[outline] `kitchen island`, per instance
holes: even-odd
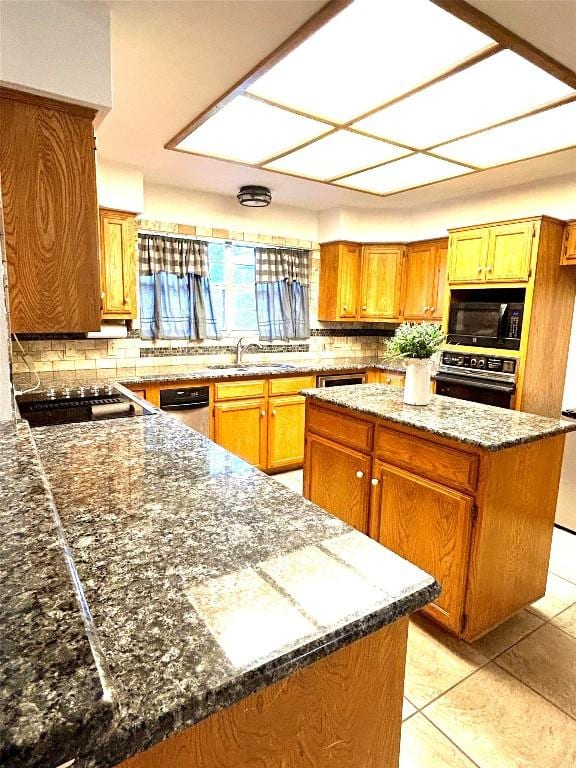
[[[307,390],[304,489],[305,496],[435,576],[443,588],[439,598],[423,610],[457,636],[473,641],[544,595],[565,435],[576,427],[558,420],[435,395],[428,407],[404,405],[402,392],[383,385],[358,386]]]
[[[0,765],[15,768],[54,768],[74,758],[74,768],[182,768],[194,765],[223,768],[251,764],[343,768],[359,760],[363,766],[397,766],[408,614],[436,598],[440,588],[433,578],[180,423],[160,413],[139,418],[30,429],[23,423],[6,428],[5,445],[16,455],[17,472],[5,466],[14,482],[5,485],[4,556],[6,563],[18,542],[22,568],[35,569],[48,549],[40,583],[9,581],[10,593],[2,596],[13,627],[21,626],[17,644],[5,635],[0,673],[10,689],[0,715]],[[10,538],[10,527],[20,524],[26,513],[33,551],[22,535]],[[31,492],[25,478],[36,478]]]

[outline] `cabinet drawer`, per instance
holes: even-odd
[[[381,427],[376,427],[375,448],[377,457],[389,463],[409,470],[424,477],[444,483],[455,488],[472,491],[476,488],[478,471],[478,457],[473,455],[456,450]]]
[[[307,388],[312,388],[316,386],[316,380],[315,376],[299,376],[301,377],[279,378],[273,378],[269,380],[269,396],[281,395],[296,394],[301,390]]]
[[[247,381],[220,382],[215,384],[215,400],[227,400],[258,397],[263,397],[265,394],[265,380],[245,380]]]
[[[392,386],[400,388],[404,387],[405,376],[401,374],[392,373],[388,373],[383,370],[380,377],[380,383],[386,384]]]
[[[315,432],[339,443],[353,447],[365,452],[371,452],[373,441],[373,424],[348,416],[340,412],[335,412],[310,405],[307,412],[307,428]]]

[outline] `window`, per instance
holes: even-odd
[[[235,332],[258,332],[255,291],[255,256],[253,247],[228,242],[224,243],[210,242],[208,246],[208,254],[211,286],[215,313],[218,326],[223,336]]]

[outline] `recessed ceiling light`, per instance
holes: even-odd
[[[268,164],[264,167],[312,178],[325,180],[357,170],[398,158],[410,154],[409,150],[381,141],[362,136],[349,131],[338,131]]]
[[[502,51],[480,62],[388,107],[356,123],[353,127],[379,137],[423,149],[518,116],[574,93],[572,88],[510,51]]]
[[[572,102],[525,118],[437,147],[434,152],[447,158],[485,168],[527,158],[570,147],[576,146],[576,102]]]
[[[331,130],[331,126],[245,96],[238,96],[216,112],[177,145],[177,148],[201,154],[253,164],[257,164],[272,156],[315,138]]]
[[[415,154],[410,156],[373,169],[349,176],[334,182],[336,184],[374,193],[385,194],[400,191],[438,181],[469,173],[471,169],[426,155],[420,154]]]
[[[427,0],[356,0],[253,83],[248,91],[275,102],[318,117],[338,122],[349,121],[426,82],[473,54],[492,44],[493,40]]]

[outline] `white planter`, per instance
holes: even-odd
[[[404,362],[406,367],[406,371],[404,391],[404,403],[412,405],[424,406],[429,404],[431,396],[430,388],[432,361],[431,359],[406,359]]]

